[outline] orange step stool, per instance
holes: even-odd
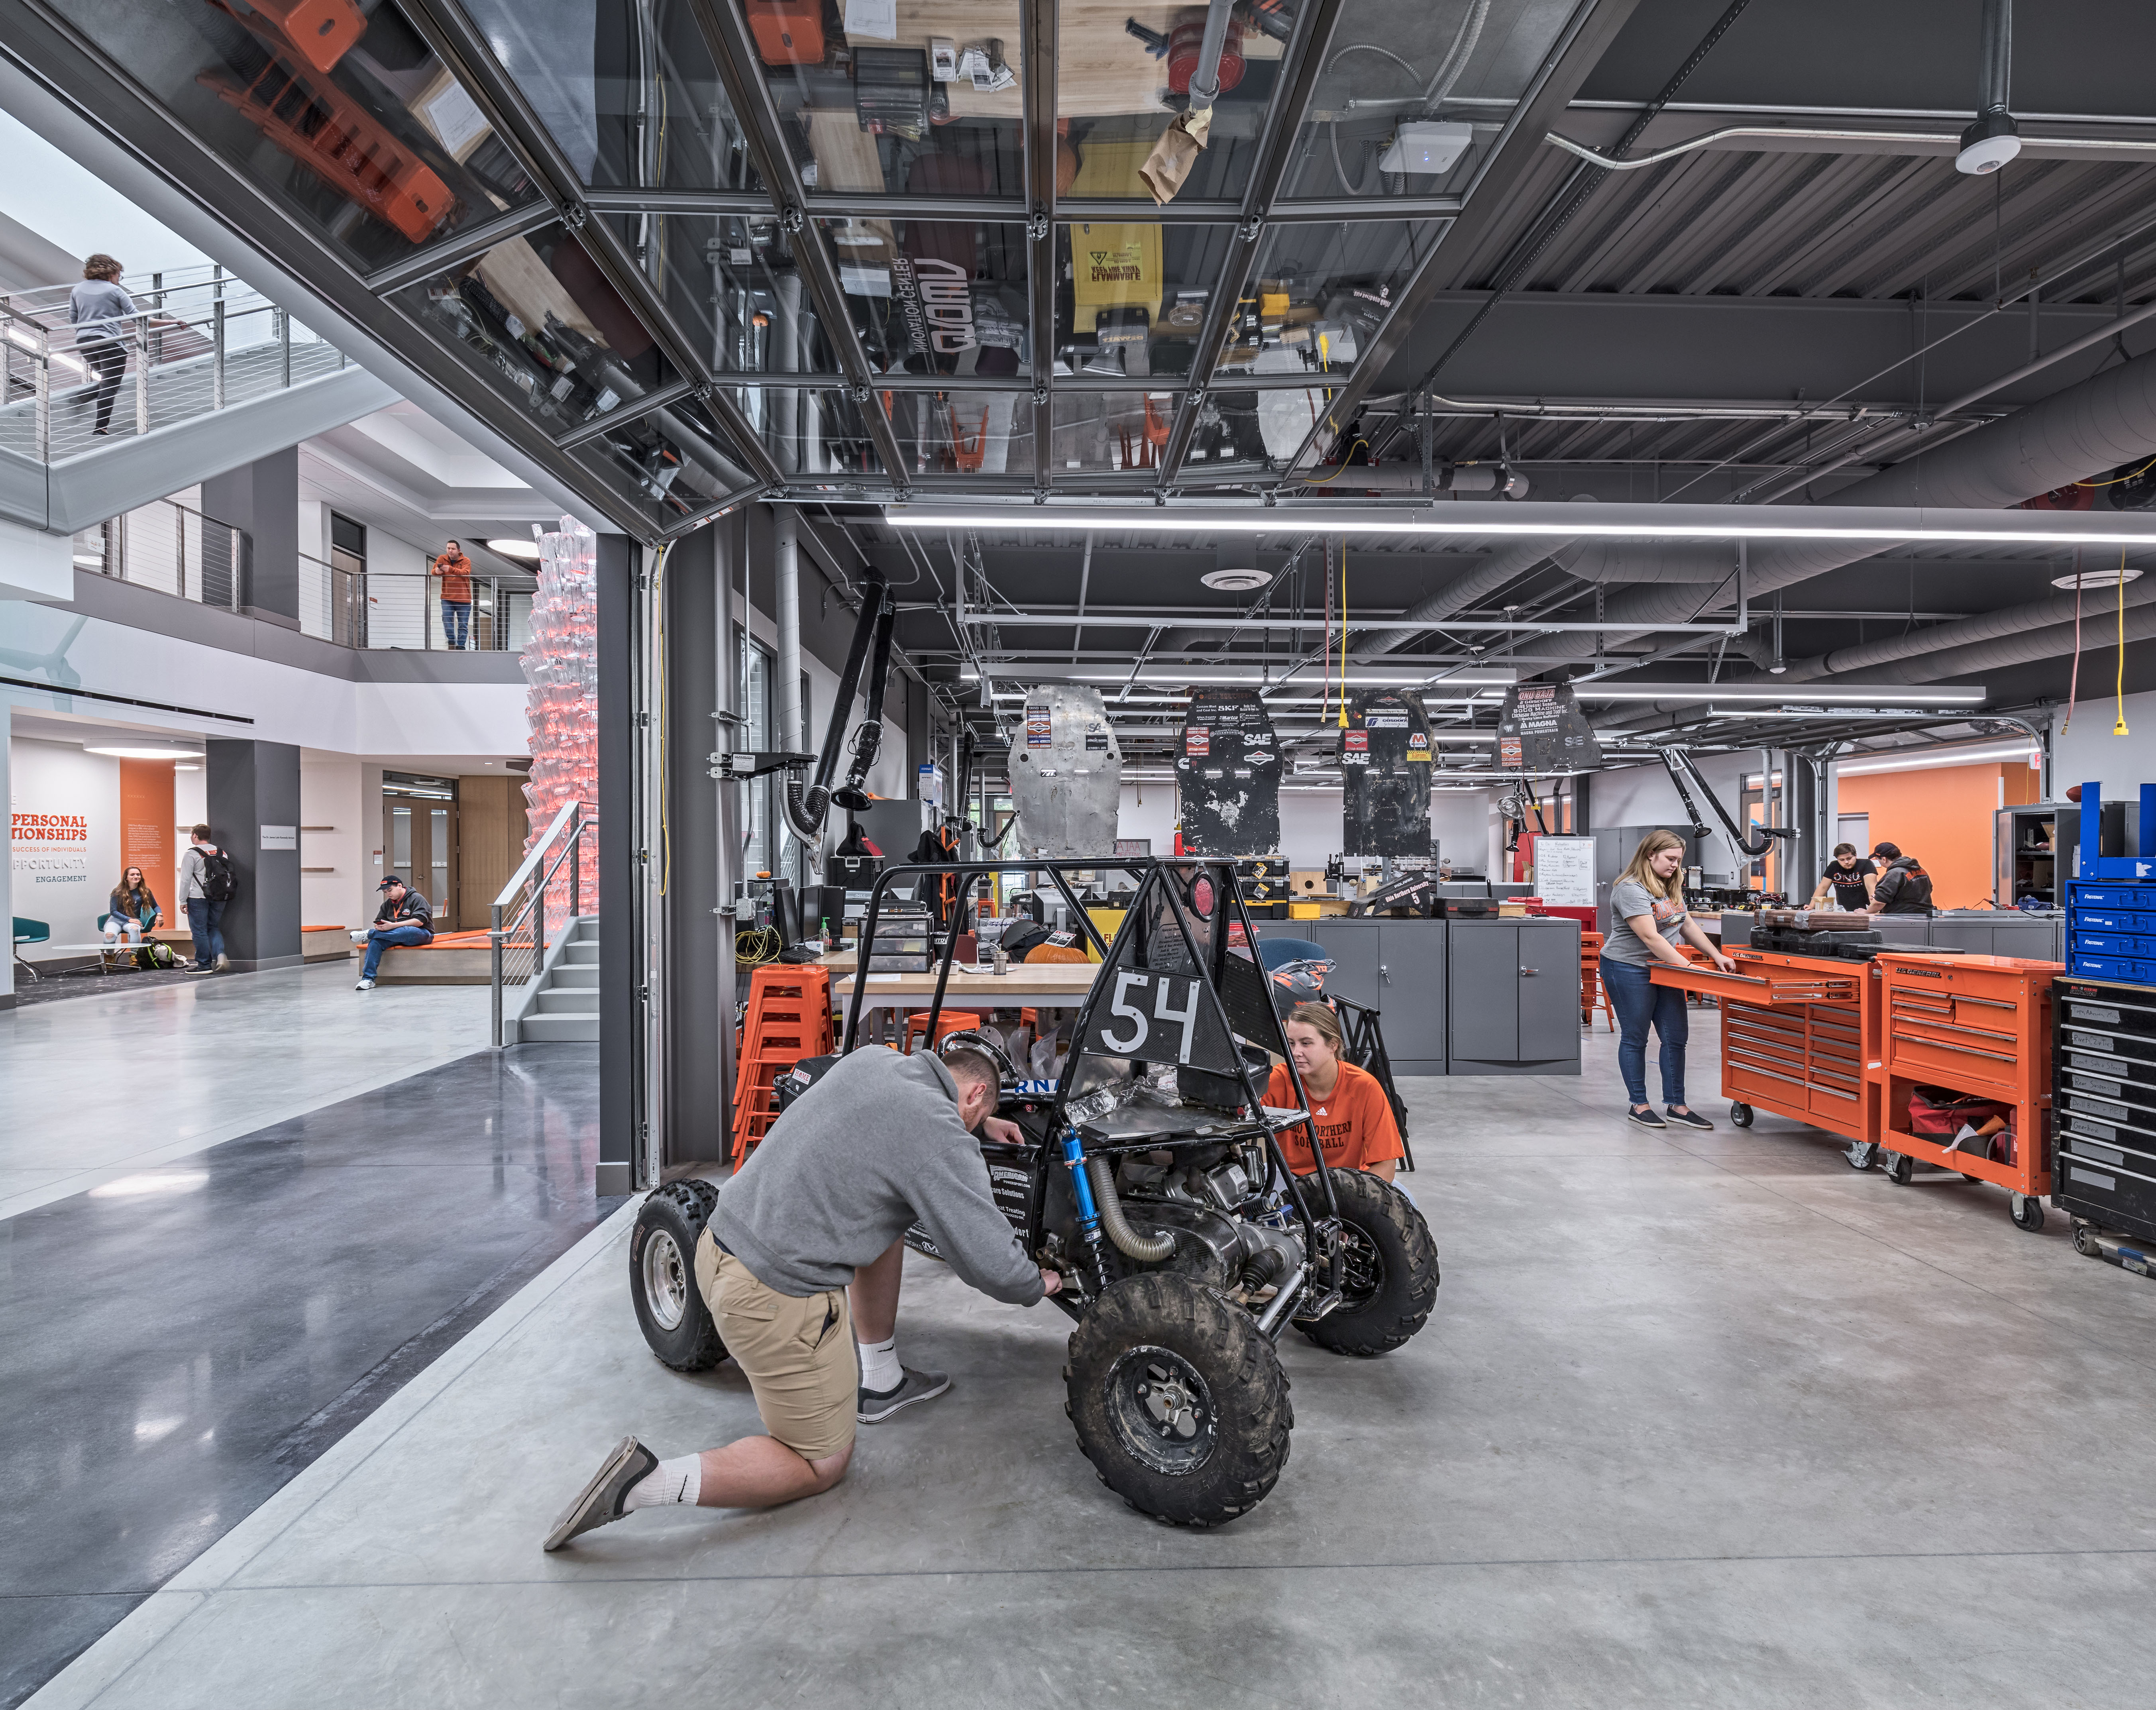
[[[737,1168],[767,1131],[778,1115],[773,1081],[803,1059],[830,1054],[834,1050],[829,970],[819,965],[778,965],[759,968],[752,974],[750,1001],[737,1047],[732,1161]]]
[[[934,1043],[939,1042],[951,1033],[978,1030],[982,1022],[981,1015],[973,1013],[946,1010],[938,1014]],[[930,1011],[909,1013],[906,1022],[906,1051],[910,1055],[928,1029]]]

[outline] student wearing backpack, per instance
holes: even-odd
[[[237,895],[237,875],[230,857],[210,841],[210,827],[199,824],[192,828],[190,846],[182,856],[180,870],[180,896],[188,922],[196,958],[188,973],[209,973],[224,971],[229,965],[219,924],[225,906]]]

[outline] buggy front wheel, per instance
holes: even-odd
[[[654,1355],[670,1369],[690,1373],[711,1369],[727,1357],[724,1345],[697,1286],[693,1266],[696,1245],[716,1203],[717,1189],[701,1180],[686,1179],[663,1185],[647,1198],[633,1227],[629,1251],[632,1299],[640,1329]]]
[[[1206,1528],[1229,1522],[1254,1507],[1274,1487],[1286,1462],[1293,1420],[1287,1383],[1273,1346],[1250,1316],[1215,1290],[1173,1272],[1147,1272],[1121,1281],[1107,1289],[1070,1335],[1065,1372],[1068,1412],[1081,1448],[1103,1482],[1139,1511],[1169,1524]]]
[[[1334,1169],[1330,1173],[1342,1222],[1343,1302],[1325,1317],[1298,1325],[1311,1341],[1337,1353],[1373,1356],[1401,1347],[1423,1327],[1433,1308],[1440,1283],[1439,1255],[1425,1221],[1412,1199],[1378,1176],[1359,1170]]]

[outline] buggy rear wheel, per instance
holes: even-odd
[[[640,1330],[657,1358],[671,1369],[685,1372],[702,1371],[719,1364],[726,1356],[726,1349],[697,1286],[694,1271],[695,1247],[717,1200],[717,1189],[706,1181],[684,1180],[661,1186],[647,1198],[633,1229],[629,1250],[632,1297]]]
[[[1424,1324],[1434,1306],[1440,1282],[1440,1256],[1419,1209],[1399,1189],[1368,1172],[1334,1168],[1330,1173],[1341,1218],[1343,1247],[1342,1304],[1325,1317],[1298,1326],[1311,1341],[1337,1353],[1374,1356],[1402,1346]]]
[[[1293,1420],[1286,1379],[1272,1344],[1248,1315],[1216,1291],[1174,1273],[1148,1272],[1112,1284],[1072,1332],[1065,1372],[1067,1405],[1081,1447],[1105,1484],[1141,1512],[1171,1524],[1205,1528],[1230,1522],[1255,1506],[1276,1484],[1286,1458]]]

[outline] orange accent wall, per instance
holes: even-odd
[[[1840,814],[1868,814],[1870,842],[1891,842],[1917,859],[1933,880],[1935,906],[1953,907],[1979,906],[1991,900],[1994,886],[1993,830],[1997,808],[2037,800],[2038,773],[2025,765],[1993,763],[1914,768],[1906,771],[1840,777],[1837,798]],[[1816,884],[1816,873],[1804,881]]]
[[[119,760],[121,865],[105,883],[115,884],[128,865],[141,867],[163,911],[166,926],[184,918],[173,895],[177,860],[173,763],[169,761],[122,759]]]

